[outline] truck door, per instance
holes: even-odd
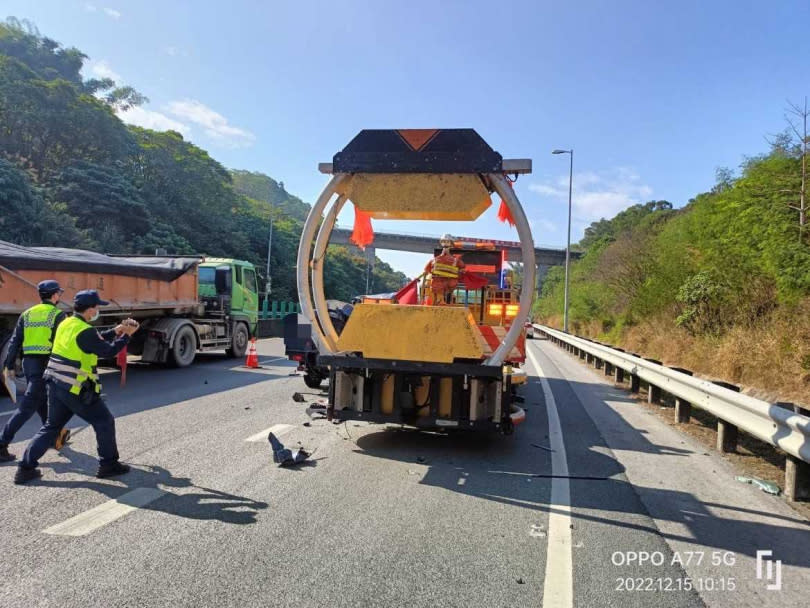
[[[243,287],[244,301],[243,308],[244,312],[250,315],[258,311],[258,294],[256,276],[254,269],[245,267],[243,270]]]

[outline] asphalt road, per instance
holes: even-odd
[[[20,488],[11,484],[15,466],[0,465],[0,604],[3,608],[157,606],[587,606],[807,606],[810,584],[810,533],[807,522],[781,501],[735,481],[730,465],[637,406],[621,391],[547,342],[530,343],[530,384],[524,389],[528,418],[512,437],[446,436],[352,423],[337,425],[310,419],[291,397],[298,390],[314,401],[324,396],[307,388],[284,359],[278,339],[260,342],[261,370],[248,370],[221,355],[210,355],[183,371],[130,365],[126,388],[118,388],[118,373],[104,375],[106,397],[116,417],[120,453],[137,470],[116,480],[96,480],[94,432],[75,419],[75,438],[61,454],[50,451],[43,460],[44,479]],[[315,450],[313,461],[295,470],[275,468],[264,435],[273,426],[285,444]],[[767,559],[756,578],[756,550],[772,550],[771,585],[780,571],[782,590],[767,590]],[[20,454],[38,426],[32,421],[21,431],[11,451]],[[0,423],[12,405],[0,398]]]

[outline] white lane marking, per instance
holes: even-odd
[[[154,488],[137,488],[124,494],[116,499],[110,500],[98,506],[58,524],[43,530],[44,534],[71,536],[83,536],[120,518],[156,500],[168,492]]]
[[[268,359],[264,359],[260,358],[259,361],[260,364],[264,364],[271,363],[275,361],[283,360],[287,360],[287,357],[274,357],[276,358]]]
[[[464,477],[460,477],[457,482],[458,487],[459,486],[461,486],[465,485],[466,481],[466,478]]]
[[[17,410],[10,410],[12,411],[0,412],[0,416],[4,416],[11,415]]]
[[[573,604],[573,590],[570,488],[568,474],[567,458],[558,410],[550,386],[540,365],[533,353],[527,347],[527,354],[540,378],[545,398],[548,420],[549,443],[552,449],[551,455],[552,473],[555,477],[552,480],[548,532],[548,545],[543,600],[543,608],[571,608]]]
[[[293,428],[293,425],[285,424],[276,424],[258,433],[249,437],[244,441],[249,442],[254,442],[267,441],[268,433],[273,432],[277,437],[287,432]]]

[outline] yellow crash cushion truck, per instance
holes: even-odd
[[[472,129],[408,129],[404,130],[364,130],[319,170],[333,176],[311,210],[302,232],[297,261],[297,281],[302,313],[311,324],[312,340],[317,343],[319,365],[329,370],[330,381],[327,414],[330,419],[394,423],[429,429],[436,428],[510,432],[526,418],[511,390],[517,371],[508,361],[516,356],[515,347],[522,338],[531,303],[535,271],[534,246],[526,216],[506,174],[530,173],[531,160],[505,160]],[[492,204],[491,193],[497,193],[513,219],[520,239],[525,287],[516,302],[509,295],[509,323],[493,331],[491,316],[501,316],[466,299],[443,305],[361,303],[356,305],[339,335],[331,322],[323,287],[324,255],[338,214],[348,201],[371,218],[440,221],[475,221]]]

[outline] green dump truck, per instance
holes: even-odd
[[[38,301],[36,284],[45,279],[57,279],[65,290],[62,307],[67,309],[76,291],[95,288],[110,305],[103,308],[97,326],[110,326],[127,317],[138,319],[142,329],[134,335],[128,349],[130,354],[139,355],[145,362],[168,363],[181,367],[191,365],[198,351],[225,350],[231,357],[245,356],[250,338],[256,334],[258,317],[258,295],[256,270],[250,262],[226,258],[212,258],[189,256],[110,256],[88,251],[59,248],[22,247],[0,241],[0,351],[4,351],[19,314]]]

